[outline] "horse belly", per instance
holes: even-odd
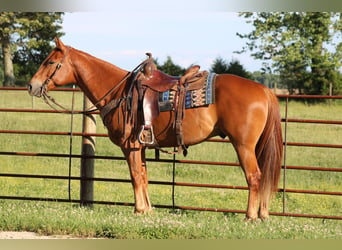
[[[216,108],[213,104],[207,107],[203,107],[191,109],[189,109],[186,111],[183,123],[183,127],[184,141],[186,145],[191,145],[199,143],[210,137],[214,136],[219,134],[219,131],[215,130],[217,121]]]
[[[183,137],[185,145],[193,145],[199,143],[208,138],[214,136],[218,134],[215,130],[215,126],[217,121],[216,110],[215,105],[210,105],[206,107],[193,108],[185,110],[184,118],[182,124],[183,133]],[[153,122],[154,132],[158,142],[159,146],[164,147],[170,147],[177,146],[177,140],[175,132],[174,123],[174,112],[162,112]]]

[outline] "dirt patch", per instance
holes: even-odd
[[[33,232],[18,232],[10,231],[6,231],[4,232],[0,232],[0,239],[82,239],[76,237],[65,235],[52,235],[50,236],[40,235]]]

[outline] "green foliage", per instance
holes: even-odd
[[[245,78],[252,79],[253,79],[252,75],[247,71],[244,68],[240,63],[240,62],[236,60],[232,60],[231,62],[227,63],[223,58],[219,57],[214,60],[214,61],[210,71],[219,74],[232,74],[240,76]],[[156,66],[157,64],[158,69],[170,75],[176,76],[180,76],[185,73],[186,69],[181,67],[181,66],[175,64],[170,56],[168,56],[166,60],[163,64],[159,64],[157,59],[156,61],[155,59]]]
[[[218,74],[231,74],[243,77],[249,79],[253,79],[253,76],[248,71],[244,69],[243,65],[241,65],[239,61],[234,59],[232,60],[228,63],[222,58],[221,57],[217,57],[214,61],[212,66],[210,70],[212,72],[214,72]]]
[[[14,66],[14,74],[17,79],[16,85],[20,85],[23,82],[28,81],[36,71],[40,64],[45,59],[52,49],[50,44],[54,37],[64,35],[60,32],[63,13],[53,12],[0,12],[0,45],[5,46],[9,41],[10,45],[10,50],[1,49],[2,55],[6,50],[6,53],[11,53],[12,63]],[[13,67],[7,62],[2,66],[7,67]],[[8,76],[5,75],[5,81]]]
[[[279,82],[280,80],[278,75],[273,74],[264,72],[257,71],[252,73],[253,78],[255,81],[260,83],[268,87],[269,88],[274,88],[275,86],[275,84],[277,84],[277,88],[283,89],[282,88],[286,89],[286,86],[279,84]]]
[[[172,60],[170,56],[168,56],[165,62],[161,65],[159,64],[157,60],[155,60],[155,62],[157,66],[157,68],[165,73],[170,75],[173,76],[180,76],[184,74],[186,69],[185,69],[180,66],[175,64]]]
[[[341,33],[341,14],[337,13],[315,12],[294,12],[254,13],[246,12],[239,15],[247,19],[247,22],[253,24],[255,29],[250,34],[236,34],[242,38],[247,39],[246,45],[240,53],[248,51],[253,51],[251,55],[257,59],[271,61],[271,63],[265,63],[264,71],[268,71],[273,70],[280,73],[281,81],[287,85],[291,93],[294,89],[298,89],[299,93],[312,94],[329,94],[329,84],[333,83],[334,91],[336,94],[341,92],[341,78],[338,72],[342,66],[341,43],[335,44],[335,41]],[[334,47],[334,50],[327,50],[328,46]]]
[[[229,74],[233,74],[239,76],[250,79],[253,79],[252,75],[244,69],[244,68],[240,63],[240,62],[236,60],[232,60],[228,65],[227,69],[227,73]]]
[[[223,74],[227,72],[227,62],[221,57],[217,57],[214,61],[212,66],[211,67],[210,71],[218,74]]]

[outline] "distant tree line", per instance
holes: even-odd
[[[251,72],[247,71],[241,63],[237,60],[233,59],[229,62],[219,56],[213,62],[209,71],[219,74],[231,74],[246,78],[252,80],[256,81],[270,88],[274,88],[275,82],[279,88],[287,88],[283,85],[279,82],[279,75],[276,75],[259,71]],[[178,76],[183,75],[186,69],[174,63],[171,57],[169,55],[164,63],[159,63],[158,58],[155,62],[159,70],[160,70],[170,75]]]
[[[211,66],[210,71],[218,74],[232,74],[236,75],[253,80],[254,79],[253,75],[249,72],[243,67],[238,60],[234,60],[234,59],[230,62],[228,62],[221,57],[217,57],[213,62]],[[179,76],[185,73],[185,72],[187,68],[184,68],[174,63],[171,57],[172,56],[168,56],[166,60],[163,64],[159,63],[158,59],[155,60],[156,66],[157,64],[158,69],[170,75]]]
[[[212,72],[219,74],[232,74],[240,76],[246,78],[250,79],[254,79],[253,75],[251,73],[244,69],[243,64],[242,66],[238,60],[233,60],[229,63],[221,57],[217,57],[213,62],[213,63],[209,71]],[[174,63],[171,57],[172,56],[168,56],[166,60],[163,64],[159,63],[158,59],[155,60],[158,69],[170,75],[179,76],[185,73],[185,72],[187,68],[184,68]]]

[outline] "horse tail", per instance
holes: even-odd
[[[257,144],[256,149],[256,153],[258,164],[262,174],[259,189],[260,198],[266,200],[275,192],[277,191],[281,168],[281,164],[283,148],[283,144],[280,113],[277,97],[267,88],[266,93],[268,97],[268,114],[266,124],[262,134]]]

